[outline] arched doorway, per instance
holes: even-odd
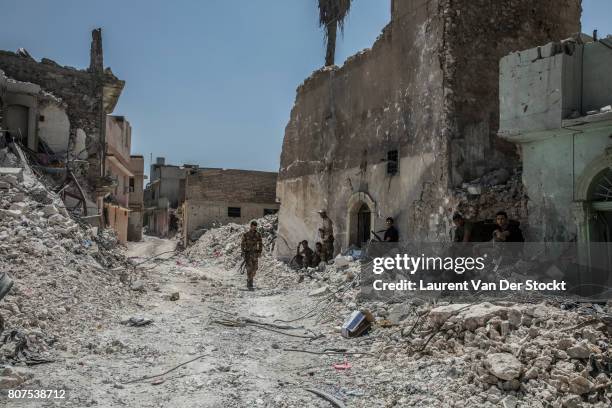
[[[363,243],[370,239],[370,233],[374,224],[376,207],[374,202],[367,193],[360,192],[352,195],[348,203],[347,238],[346,243],[346,247],[354,246],[358,247],[362,247]]]
[[[580,280],[586,283],[583,295],[610,296],[602,291],[612,286],[612,237],[612,150],[607,149],[605,153],[594,160],[587,166],[578,179],[576,186],[576,206],[574,210],[578,228],[578,247],[580,264],[586,267],[580,274]]]
[[[589,236],[591,242],[612,242],[612,168],[607,168],[601,172],[593,179],[589,193],[589,199],[593,212],[593,217],[591,217],[590,233]]]
[[[612,168],[607,168],[599,173],[592,181],[589,191],[589,197],[590,207],[589,211],[588,232],[590,259],[590,267],[596,270],[608,271],[612,271]],[[607,282],[612,280],[612,276],[608,276]],[[602,282],[607,280],[602,276]]]

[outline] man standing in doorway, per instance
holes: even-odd
[[[331,220],[328,216],[325,209],[318,211],[322,220],[322,223],[319,231],[325,251],[326,255],[325,262],[334,257],[334,245],[333,224]]]
[[[250,291],[254,290],[253,283],[256,272],[258,268],[258,259],[262,253],[263,247],[261,234],[257,230],[258,225],[256,221],[251,221],[249,231],[243,234],[241,244],[242,255],[245,261],[245,265],[247,273],[247,287]]]

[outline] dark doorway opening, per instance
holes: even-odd
[[[369,241],[370,237],[371,225],[371,212],[369,208],[366,204],[362,204],[358,212],[357,227],[357,244],[360,248],[363,243]]]

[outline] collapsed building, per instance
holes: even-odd
[[[448,239],[450,213],[461,205],[463,199],[454,190],[502,169],[515,175],[521,166],[514,144],[499,137],[499,60],[510,52],[566,38],[580,31],[581,0],[545,1],[512,0],[500,4],[488,1],[419,0],[413,2],[391,1],[391,21],[371,48],[348,59],[342,67],[326,67],[316,72],[300,86],[283,141],[277,195],[282,203],[279,214],[279,234],[282,238],[276,248],[278,257],[289,258],[300,240],[314,238],[319,220],[316,210],[326,209],[335,226],[336,250],[367,241],[370,230],[381,229],[387,216],[394,216],[402,239],[433,241]],[[510,217],[526,222],[525,206],[507,202]],[[522,200],[518,191],[511,199]]]
[[[123,243],[127,238],[128,219],[133,218],[133,225],[142,225],[142,211],[129,215],[128,194],[127,185],[133,185],[135,179],[130,168],[130,124],[121,117],[109,116],[114,110],[125,84],[112,73],[111,68],[104,68],[101,29],[94,29],[92,33],[89,68],[82,70],[61,65],[47,58],[37,61],[23,48],[16,52],[0,51],[0,79],[4,84],[0,93],[0,129],[6,142],[16,142],[23,151],[39,176],[44,176],[53,186],[72,213],[95,225],[114,227]],[[105,208],[109,202],[118,204],[122,201],[122,207]],[[130,235],[135,239],[140,236],[137,230]],[[113,217],[100,217],[110,211]]]
[[[185,201],[183,205],[183,241],[185,246],[198,239],[201,234],[208,229],[229,223],[244,224],[267,215],[275,214],[278,210],[279,204],[276,200],[277,173],[273,172],[211,168],[200,168],[189,171],[186,176],[185,189]]]

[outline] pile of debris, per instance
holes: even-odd
[[[0,271],[5,272],[13,281],[12,289],[0,303],[0,312],[5,320],[4,333],[0,335],[0,362],[36,364],[53,358],[52,348],[68,349],[81,346],[78,338],[85,339],[88,331],[94,330],[106,320],[111,306],[121,305],[125,296],[125,289],[119,278],[127,266],[123,249],[116,245],[116,239],[111,232],[105,231],[99,235],[91,228],[70,217],[63,203],[55,193],[49,191],[33,174],[26,165],[15,167],[21,161],[6,149],[0,150],[0,215]]]
[[[471,304],[450,304],[433,307],[424,304],[417,309],[417,318],[396,322],[401,331],[395,345],[414,358],[441,359],[452,357],[459,359],[468,372],[458,380],[462,387],[467,406],[479,406],[487,402],[497,404],[504,400],[504,406],[547,406],[580,407],[584,401],[604,408],[612,404],[612,349],[609,344],[612,337],[612,302],[605,307],[586,305],[574,311],[562,310],[558,305],[546,303],[534,304],[499,302],[495,304],[484,302]]]
[[[511,173],[507,170],[502,168],[485,175],[468,183],[463,183],[461,187],[454,191],[454,197],[457,202],[455,208],[469,220],[484,220],[489,219],[494,220],[497,211],[506,211],[510,217],[524,223],[527,219],[527,198],[522,181],[522,174],[518,169]]]
[[[248,225],[230,224],[207,230],[191,247],[183,252],[189,258],[194,261],[217,265],[226,269],[238,269],[242,261],[241,246],[242,235],[248,230]],[[276,283],[295,284],[297,276],[286,264],[277,260],[272,256],[277,236],[276,234],[278,223],[277,215],[268,215],[256,220],[258,224],[258,230],[261,234],[264,248],[259,264],[258,277],[263,279],[267,276],[272,276]]]

